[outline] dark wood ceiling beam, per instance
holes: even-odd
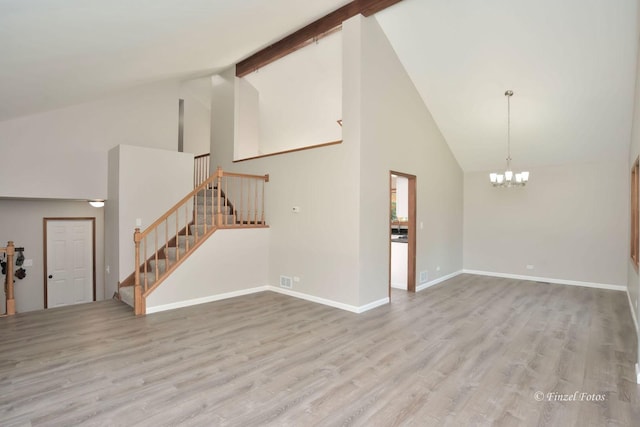
[[[401,1],[402,0],[355,0],[315,21],[265,48],[236,64],[236,77],[242,77],[303,47],[314,41],[332,33],[341,27],[342,22],[358,14],[369,16]]]
[[[395,4],[400,2],[402,0],[363,0],[356,3],[361,3],[360,9],[360,13],[366,17],[370,16]]]

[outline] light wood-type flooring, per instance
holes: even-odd
[[[136,318],[122,302],[106,301],[0,318],[0,425],[5,426],[225,426],[344,426],[431,426],[538,425],[561,426],[640,426],[639,386],[635,384],[636,338],[625,293],[587,288],[463,275],[413,295],[393,290],[392,303],[359,315],[270,292],[262,293]],[[559,401],[564,395],[575,396],[576,401]]]

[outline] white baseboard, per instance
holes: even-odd
[[[266,291],[271,291],[355,313],[362,313],[388,303],[390,301],[388,297],[360,306],[356,306],[335,301],[275,286],[266,285],[258,287],[199,298],[151,307],[147,307],[146,313],[148,314],[221,300]],[[528,276],[463,269],[422,284],[416,287],[417,292],[421,291],[464,273],[488,276],[534,281],[595,288],[622,291],[626,291],[626,286],[604,284]],[[637,324],[636,315],[634,311],[629,297],[632,315],[634,319],[634,323],[637,329]]]
[[[386,297],[372,302],[359,307],[358,306],[356,313],[360,314],[367,311],[378,307],[386,304],[390,303],[390,297]]]
[[[464,269],[463,272],[467,274],[471,274],[496,277],[507,278],[522,280],[541,282],[546,282],[550,283],[585,287],[602,289],[620,291],[626,291],[626,286],[622,285],[605,284],[599,283],[550,278],[520,275],[505,273],[501,273]]]
[[[630,294],[626,288],[626,293],[627,295],[631,313],[637,336],[638,336],[638,340],[640,343],[640,332],[638,324],[638,320],[636,312],[632,302]]]
[[[269,290],[302,299],[349,311],[358,314],[378,307],[389,303],[390,301],[389,297],[386,297],[362,306],[355,306],[342,303],[298,292],[283,288],[273,286],[269,286]],[[416,287],[416,292],[420,291],[452,278],[462,273],[464,271],[460,270],[420,285]],[[397,287],[392,284],[392,288],[396,288]],[[397,288],[402,289],[399,285]]]
[[[266,285],[242,290],[187,300],[180,301],[173,303],[160,305],[146,308],[146,314],[150,314],[174,309],[187,307],[251,294],[266,291],[270,291],[309,301],[348,311],[359,314],[390,302],[389,296],[362,306],[355,306],[290,290],[281,288],[274,286]]]
[[[287,289],[274,286],[268,286],[268,290],[286,295],[305,300],[344,310],[359,314],[385,304],[389,303],[389,298],[387,297],[359,307],[311,295]]]
[[[386,297],[361,306],[356,306],[335,301],[275,286],[266,285],[242,290],[182,301],[150,307],[146,307],[146,314],[150,314],[159,312],[201,304],[266,291],[270,291],[309,301],[344,310],[359,314],[386,304],[390,303],[390,298]],[[416,292],[423,290],[452,278],[463,273],[463,269],[420,285],[416,287]]]
[[[637,315],[634,308],[628,288],[626,292],[632,317],[632,321],[633,321],[636,332],[638,342],[640,343],[640,332]],[[637,384],[640,384],[640,364],[636,363],[635,368]],[[638,357],[640,361],[640,354]],[[639,349],[640,351],[640,344]]]
[[[146,308],[146,314],[150,314],[158,312],[191,306],[241,296],[265,291],[269,290],[269,286],[261,286],[258,287],[209,296],[187,300],[180,301],[173,303],[160,305]]]
[[[421,284],[416,287],[416,292],[418,292],[438,284],[442,282],[457,276],[463,273],[463,270],[460,270],[441,277],[425,283]]]

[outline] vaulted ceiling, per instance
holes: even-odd
[[[464,171],[491,170],[503,167],[506,155],[507,103],[504,93],[508,88],[515,92],[511,100],[511,140],[514,169],[519,170],[542,165],[626,158],[629,150],[635,82],[637,42],[637,0],[460,0],[450,1],[428,0],[409,0],[379,13],[377,17]]]
[[[638,0],[454,0],[405,0],[375,15],[383,28],[464,171],[487,170],[502,167],[506,151],[506,89],[512,89],[512,155],[515,169],[609,158],[622,159],[627,155],[631,128],[638,33]],[[0,121],[89,100],[110,92],[169,78],[187,79],[209,75],[229,66],[308,23],[349,2],[342,0],[299,1],[295,0],[121,0],[100,1],[72,0],[0,0]]]
[[[88,100],[115,90],[171,78],[187,78],[208,75],[232,65],[244,57],[306,24],[349,2],[349,0],[323,0],[311,2],[292,0],[0,0],[0,116],[0,120]]]

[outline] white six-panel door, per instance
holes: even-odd
[[[62,220],[46,219],[45,223],[47,252],[46,281],[47,308],[51,308],[68,305],[94,301],[94,274],[93,270],[94,248],[94,223],[92,219]]]

